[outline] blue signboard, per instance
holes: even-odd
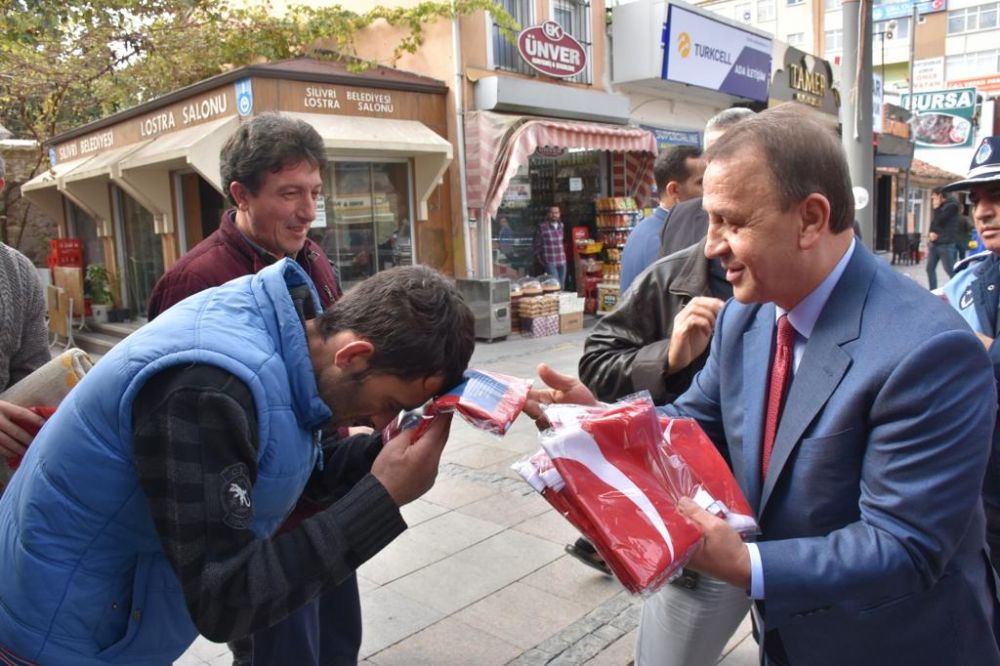
[[[662,76],[664,80],[679,82],[711,89],[748,99],[767,101],[771,71],[772,40],[754,33],[737,28],[705,15],[671,4],[668,8],[667,22],[663,31],[663,45],[664,54]]]
[[[917,7],[918,11],[920,15],[943,11],[947,8],[946,0],[929,0],[915,3],[911,0],[905,0],[901,2],[888,2],[872,6],[872,18],[873,22],[912,16],[914,3]]]
[[[241,116],[248,116],[251,112],[253,108],[253,99],[251,81],[250,77],[238,80],[235,84],[236,102],[237,110]]]
[[[674,145],[686,145],[701,146],[701,132],[697,130],[663,128],[646,125],[640,125],[640,127],[652,133],[656,140],[657,148],[657,152]]]

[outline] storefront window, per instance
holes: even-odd
[[[309,236],[321,246],[338,269],[345,289],[379,271],[395,266],[413,264],[413,252],[409,164],[405,162],[334,161],[329,164],[324,194],[324,213],[317,216]]]
[[[495,277],[517,278],[527,275],[539,275],[542,269],[535,261],[534,242],[539,224],[543,221],[550,206],[559,205],[567,239],[575,226],[587,226],[592,234],[595,230],[595,199],[604,195],[605,185],[602,175],[606,167],[605,153],[601,151],[576,151],[546,146],[538,150],[510,181],[500,208],[493,222],[492,234],[494,263],[493,272]]]
[[[69,233],[70,237],[80,238],[84,246],[84,264],[99,263],[105,263],[104,248],[104,243],[98,235],[96,222],[86,211],[67,199],[67,216],[70,224]]]
[[[128,303],[133,315],[143,317],[147,310],[149,296],[155,283],[165,271],[162,246],[160,236],[155,233],[153,215],[127,194],[116,188],[118,193],[121,229],[120,237],[125,240],[122,249],[124,253],[122,265],[124,285],[128,298]]]

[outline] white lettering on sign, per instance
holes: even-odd
[[[913,101],[915,111],[942,110],[948,110],[966,107],[971,107],[975,105],[975,97],[971,90],[926,93],[915,93]],[[909,95],[903,95],[903,101],[905,106]]]
[[[194,122],[208,119],[226,112],[228,103],[226,95],[222,93],[206,99],[186,105],[182,110],[182,121],[184,125]]]
[[[174,115],[172,111],[160,113],[142,120],[139,122],[140,136],[144,137],[153,136],[169,129],[175,128],[176,122]]]
[[[337,97],[337,91],[333,88],[307,86],[303,100],[304,107],[311,108],[340,110],[340,103]]]
[[[356,102],[357,108],[360,111],[375,113],[393,113],[394,107],[390,94],[369,92],[352,90],[346,90],[346,97],[348,101]]]
[[[71,159],[77,156],[78,152],[77,145],[76,143],[67,143],[69,144],[64,144],[58,147],[57,153],[59,162]]]
[[[528,55],[535,59],[541,60],[547,66],[566,71],[573,71],[579,68],[581,64],[581,53],[577,50],[549,42],[536,39],[532,34],[525,38],[525,50]]]
[[[81,139],[79,140],[80,148],[80,153],[85,154],[113,147],[114,143],[114,137],[112,129],[108,131]]]

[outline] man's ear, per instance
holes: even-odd
[[[676,181],[669,181],[666,186],[665,190],[670,196],[676,198],[680,184]]]
[[[801,201],[798,205],[798,209],[800,217],[800,248],[809,250],[829,228],[830,216],[830,203],[824,195],[814,192]]]
[[[343,345],[334,355],[334,364],[341,369],[353,371],[359,371],[367,369],[369,361],[374,352],[374,346],[369,341],[356,338],[355,339]]]
[[[232,181],[229,186],[229,191],[239,210],[246,210],[248,203],[249,195],[249,191],[243,184],[236,181]]]

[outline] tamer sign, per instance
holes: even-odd
[[[553,21],[547,21],[540,25],[529,27],[521,31],[518,37],[518,48],[521,56],[529,66],[544,74],[556,77],[572,77],[583,71],[586,66],[586,52],[581,44],[574,38],[565,32],[559,24]]]

